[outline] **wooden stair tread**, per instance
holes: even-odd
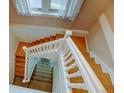
[[[56,40],[56,36],[50,36],[50,41]]]
[[[76,89],[74,88],[72,89],[73,93],[88,93],[88,91],[86,90],[80,89]]]
[[[68,74],[71,74],[77,72],[79,70],[78,67],[76,67],[72,68],[72,69],[68,71]]]
[[[81,76],[79,77],[70,78],[70,82],[73,83],[83,83],[84,81],[82,77]]]
[[[16,61],[16,66],[19,66],[24,68],[25,64],[24,62],[20,62]]]
[[[15,76],[14,83],[12,84],[23,87],[27,87],[28,85],[28,83],[22,83],[23,77],[19,76]]]
[[[70,62],[69,62],[66,67],[68,67],[72,65],[73,63],[74,65],[74,61]]]
[[[52,71],[53,69],[49,67],[47,67],[40,65],[37,64],[36,67],[37,68],[45,70]]]
[[[94,72],[98,73],[96,72],[100,73],[104,73],[102,71],[101,65],[99,64],[89,64],[94,71]]]
[[[107,91],[107,93],[114,93],[114,86],[106,86],[105,88]]]
[[[31,42],[31,46],[35,46],[36,44],[35,40],[34,42]]]
[[[16,71],[24,72],[24,67],[17,66],[16,69]]]
[[[64,35],[62,34],[56,34],[56,39],[60,39],[64,37]]]
[[[111,78],[110,78],[109,74],[104,73],[103,75],[97,75],[104,87],[105,86],[112,86]]]
[[[52,80],[52,74],[44,73],[33,73],[33,76],[40,77],[51,78]]]
[[[15,74],[16,76],[20,76],[23,77],[24,76],[24,72],[16,71]]]
[[[72,39],[78,48],[82,53],[85,51],[86,51],[86,47],[85,38],[83,37],[75,36],[71,36]]]
[[[36,76],[32,76],[32,79],[30,80],[34,80],[42,82],[52,83],[52,79],[50,78],[43,77],[39,76],[40,77]]]
[[[24,57],[20,57],[16,56],[16,60],[15,58],[16,62],[25,62],[25,58]]]
[[[32,42],[31,43],[30,45],[32,46],[37,45],[41,43],[41,40],[36,40]]]
[[[20,42],[16,51],[16,56],[25,56],[25,53],[23,49],[23,46],[28,47],[30,46],[30,43],[26,42]]]
[[[44,43],[51,41],[50,40],[50,38],[44,38]]]
[[[44,43],[44,39],[40,39],[39,42],[40,40],[40,44]]]
[[[85,57],[89,64],[91,62],[95,63],[95,59],[91,57],[90,58],[90,54],[86,52],[83,52],[84,57]]]
[[[52,92],[52,84],[43,82],[35,81],[36,80],[31,80],[31,81],[28,87],[29,88],[35,89],[48,92]]]

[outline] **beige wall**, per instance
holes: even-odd
[[[112,29],[113,32],[114,30],[114,3],[110,4],[110,5],[106,10],[105,12],[104,12],[110,25]]]
[[[9,16],[10,18],[9,19],[10,23],[18,24],[22,24],[35,25],[52,27],[63,28],[70,28],[71,27],[71,23],[73,22],[67,20],[63,20],[53,17],[47,17],[43,16],[45,17],[41,16],[21,16],[17,15],[17,12],[12,1],[13,0],[10,0],[10,5],[9,3],[10,7],[9,5],[10,9],[9,7],[10,12],[9,10]]]
[[[73,27],[79,29],[89,30],[96,20],[101,14],[103,11],[104,13],[104,10],[114,1],[112,0],[85,0],[85,2],[83,6],[80,11],[80,13],[75,21],[74,20]]]
[[[10,23],[21,24],[35,25],[44,26],[54,27],[63,28],[75,29],[79,29],[88,30],[94,23],[94,22],[98,17],[109,5],[113,0],[85,0],[84,4],[80,10],[80,12],[78,16],[76,17],[75,21],[72,22],[72,21],[58,19],[56,18],[35,16],[20,16],[15,13],[17,13],[14,6],[13,5],[12,0],[10,0],[10,14],[9,12],[10,16]]]
[[[113,70],[114,68],[114,63],[111,55],[110,52],[105,36],[100,23],[98,18],[96,21],[89,30],[89,33],[87,37],[88,40],[89,50],[95,52],[96,55],[102,59],[105,63],[107,65]],[[113,31],[114,29],[114,3],[111,3],[107,9],[106,8],[104,12],[103,12],[105,15],[106,16],[111,28],[112,28]]]
[[[10,52],[9,57],[9,82],[12,83],[13,83],[15,72],[15,52],[17,47],[18,41],[13,33],[11,29],[10,28],[9,39],[9,54]]]
[[[98,20],[92,27],[89,32],[90,32],[87,38],[88,38],[88,40],[89,50],[92,51],[100,58],[105,62],[105,64],[113,70],[115,68],[113,66],[114,64],[110,53],[109,50],[105,37],[100,24]]]

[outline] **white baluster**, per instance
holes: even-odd
[[[65,63],[65,66],[68,66],[66,65],[74,60],[73,54],[70,58],[69,56],[69,59],[65,61],[64,65]]]
[[[65,62],[69,57],[69,56],[73,55],[71,54],[73,53],[69,52],[68,53],[64,58]]]
[[[60,49],[63,50],[64,52],[64,50],[67,46],[67,45],[64,41],[63,43],[63,47]]]
[[[43,47],[40,47],[40,51],[43,52]]]
[[[38,53],[39,52],[38,47],[35,47],[35,53]]]
[[[77,65],[78,64],[74,63],[72,64],[66,68],[66,70],[67,72],[73,68],[77,66]]]
[[[43,52],[45,52],[45,46],[43,46]]]
[[[86,89],[85,84],[86,83],[70,83],[67,85],[71,88],[82,89]]]
[[[50,44],[49,47],[49,51],[52,51],[52,44]]]
[[[64,50],[63,48],[63,53],[68,49],[68,45],[65,45]]]
[[[78,71],[76,72],[71,74],[67,74],[67,78],[73,78],[81,76],[80,71]]]
[[[34,53],[36,53],[35,47],[33,50],[34,50]]]

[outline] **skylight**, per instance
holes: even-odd
[[[65,19],[74,20],[77,15],[79,12],[81,6],[84,0],[16,0],[16,8],[19,13],[24,16],[31,16],[36,15],[34,16],[39,15],[37,16],[41,15],[41,16],[43,15],[48,16],[46,15],[57,17],[63,19]]]

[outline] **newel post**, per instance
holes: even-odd
[[[66,29],[64,38],[67,38],[71,36],[72,35],[72,31],[71,30],[67,30]]]

